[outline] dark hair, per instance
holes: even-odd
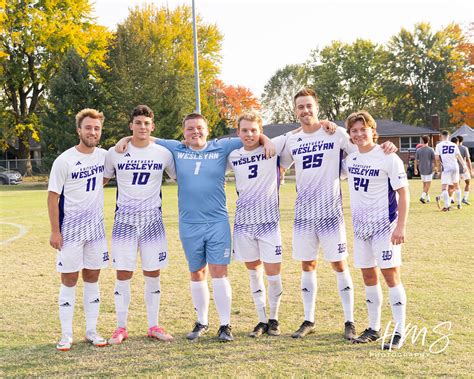
[[[423,135],[421,138],[424,143],[427,144],[429,143],[429,136],[427,135]]]
[[[295,96],[294,97],[294,105],[296,105],[296,99],[299,97],[309,96],[313,97],[317,105],[319,106],[319,102],[315,91],[312,88],[306,87],[297,92]]]
[[[378,134],[376,133],[377,125],[375,121],[371,115],[365,110],[360,110],[362,111],[355,112],[349,115],[345,122],[346,130],[350,135],[350,130],[356,122],[360,122],[365,125],[365,127],[372,129],[373,137],[373,141],[376,142],[378,138]]]
[[[458,138],[456,137],[452,137],[451,140],[451,142],[456,143],[458,143]]]
[[[458,136],[457,137],[457,138],[460,144],[461,143],[464,141],[464,137],[460,135]]]
[[[132,123],[135,117],[139,116],[143,116],[150,117],[154,122],[154,114],[151,108],[146,105],[137,105],[132,111],[130,115],[130,123]]]
[[[447,130],[443,130],[441,133],[442,136],[447,137],[449,136],[449,132]]]
[[[207,127],[208,123],[208,122],[206,118],[202,115],[198,113],[194,112],[195,113],[191,113],[185,116],[182,122],[182,126],[184,129],[185,123],[187,120],[198,119],[202,119],[206,124]]]

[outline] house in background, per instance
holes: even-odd
[[[464,124],[455,131],[452,135],[452,137],[462,136],[464,138],[463,145],[467,147],[469,151],[471,157],[471,161],[474,161],[474,129],[469,126],[466,124]]]
[[[430,127],[417,127],[401,123],[396,121],[380,119],[376,120],[377,126],[377,132],[379,136],[378,143],[382,143],[386,141],[391,141],[399,150],[397,153],[406,165],[410,159],[414,158],[416,147],[420,142],[421,136],[426,135],[430,136],[431,142],[430,144],[433,148],[439,140],[440,135],[439,124],[439,116],[434,114],[431,118],[431,123]],[[299,127],[298,123],[292,123],[288,124],[269,124],[264,126],[264,134],[271,138],[287,133]],[[334,121],[338,125],[345,128],[344,121]],[[224,137],[231,137],[236,136],[236,131]]]

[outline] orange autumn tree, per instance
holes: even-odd
[[[216,80],[214,91],[220,116],[227,125],[234,125],[239,115],[244,112],[252,109],[255,110],[259,110],[261,106],[258,100],[249,88],[238,86],[227,85],[220,80]]]
[[[469,42],[470,38],[467,37],[458,47],[459,54],[464,56],[466,63],[463,68],[456,71],[451,76],[453,91],[456,96],[451,102],[451,106],[448,110],[450,117],[451,123],[460,126],[465,123],[472,127],[474,126],[474,74],[472,68],[474,65],[474,44]],[[470,34],[473,34],[473,24],[471,24]]]

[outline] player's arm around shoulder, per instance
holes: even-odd
[[[160,145],[157,145],[157,147],[163,150],[165,165],[165,170],[170,178],[175,181],[177,177],[175,163],[173,155],[170,150]]]

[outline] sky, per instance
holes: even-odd
[[[351,43],[358,38],[369,39],[376,43],[384,44],[393,36],[399,33],[402,27],[412,31],[416,23],[429,22],[433,30],[437,31],[453,22],[460,24],[466,29],[469,23],[474,21],[474,0],[373,0],[359,1],[337,0],[195,0],[196,11],[207,24],[216,24],[224,37],[222,48],[222,61],[220,78],[228,85],[238,85],[247,87],[258,97],[262,94],[265,85],[275,72],[288,64],[303,63],[309,58],[312,50],[325,47],[335,40]],[[192,0],[95,0],[95,14],[98,23],[114,30],[117,24],[126,19],[129,8],[153,3],[160,7],[167,6],[172,9],[181,4],[192,5]]]

